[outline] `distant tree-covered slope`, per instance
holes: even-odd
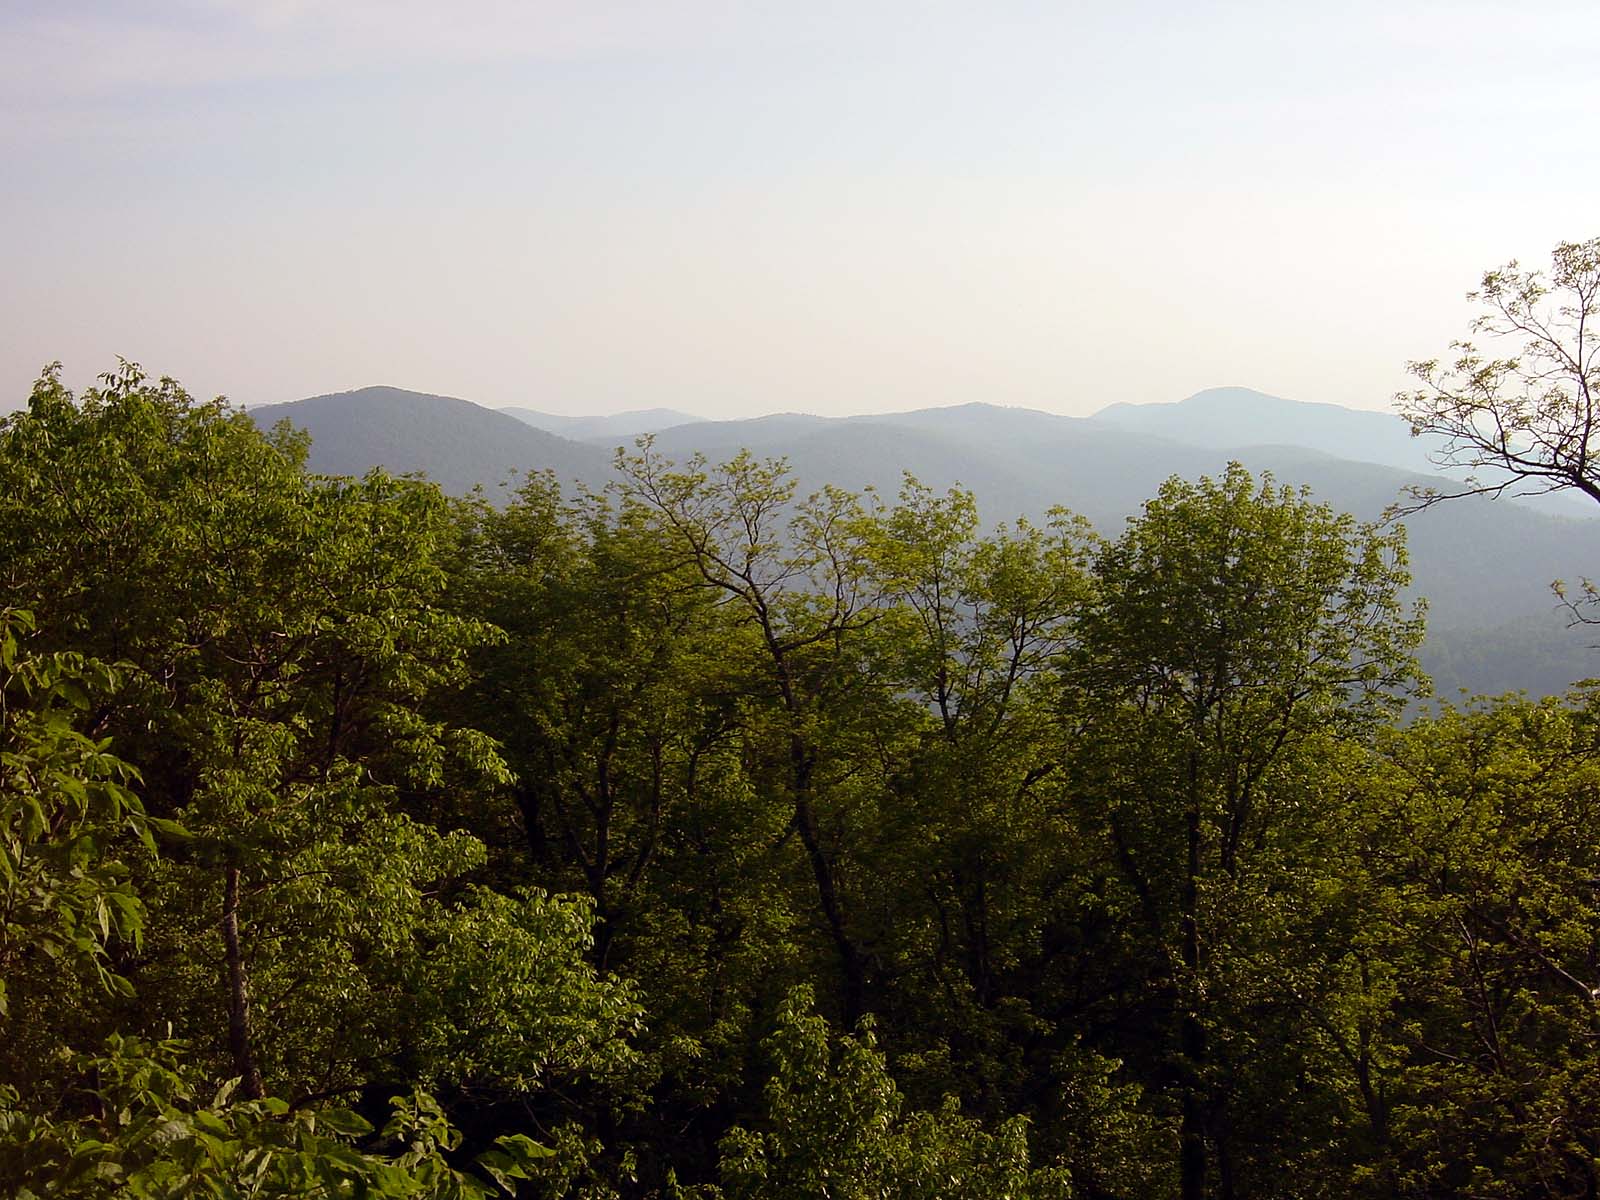
[[[1242,387],[1219,387],[1204,390],[1174,403],[1113,404],[1095,413],[1091,420],[1131,431],[1156,434],[1200,446],[1223,447],[1253,444],[1295,445],[1319,449],[1334,456],[1420,471],[1432,470],[1427,456],[1433,445],[1411,438],[1409,422],[1391,412],[1357,410],[1335,405],[1294,401]]]
[[[852,488],[871,486],[892,495],[904,470],[939,490],[959,484],[975,491],[985,522],[1000,522],[1022,514],[1036,519],[1056,504],[1089,518],[1102,533],[1114,536],[1168,477],[1218,476],[1232,459],[1287,483],[1310,486],[1316,497],[1366,520],[1378,520],[1408,485],[1427,483],[1431,476],[1369,461],[1354,461],[1302,446],[1239,443],[1208,447],[1086,419],[975,404],[843,420],[791,415],[681,427],[657,436],[656,445],[679,456],[699,450],[714,458],[742,447],[790,459],[804,490],[829,482]],[[1555,692],[1600,670],[1583,632],[1569,629],[1548,587],[1554,578],[1574,579],[1600,568],[1600,521],[1565,518],[1518,503],[1480,499],[1412,516],[1407,522],[1415,593],[1429,598],[1429,636],[1422,658],[1442,690]],[[1497,650],[1510,630],[1517,631],[1515,652]]]
[[[1445,441],[1435,433],[1412,437],[1410,422],[1394,412],[1353,409],[1331,404],[1297,402],[1239,386],[1206,389],[1175,403],[1115,404],[1097,412],[1090,420],[1129,431],[1158,435],[1193,445],[1214,448],[1262,445],[1283,445],[1307,448],[1352,461],[1375,463],[1437,478]],[[1523,501],[1556,515],[1600,517],[1600,509],[1580,495],[1556,493]],[[1487,481],[1496,477],[1486,470],[1479,475]],[[1465,473],[1458,470],[1448,478],[1462,479]]]
[[[514,417],[464,400],[379,386],[250,409],[250,415],[263,430],[284,419],[312,434],[309,468],[317,473],[358,475],[377,465],[398,473],[423,472],[452,494],[462,494],[481,484],[492,490],[511,476],[530,471],[553,470],[563,481],[602,482],[609,468],[609,455],[604,451],[532,427]]]
[[[702,418],[670,408],[653,408],[603,415],[576,416],[548,413],[524,407],[512,406],[497,410],[513,416],[531,426],[575,440],[604,442],[614,438],[629,440],[641,434],[650,433],[680,425],[700,422]]]
[[[1378,413],[1321,414],[1293,428],[1262,421],[1256,438],[1208,446],[1111,422],[980,404],[845,419],[782,413],[743,421],[698,422],[670,427],[653,434],[656,449],[681,459],[698,452],[719,461],[742,449],[789,459],[803,493],[829,483],[894,495],[906,471],[938,491],[958,484],[974,491],[985,523],[1042,517],[1053,505],[1065,506],[1113,537],[1168,477],[1219,476],[1230,460],[1313,490],[1316,497],[1366,520],[1377,520],[1408,484],[1426,483],[1429,475],[1292,444],[1265,444],[1267,433],[1310,437],[1323,420],[1389,421]],[[1443,690],[1556,692],[1598,670],[1583,633],[1568,630],[1548,588],[1554,578],[1576,579],[1600,569],[1600,521],[1567,519],[1505,501],[1475,500],[1415,515],[1407,521],[1416,594],[1428,597],[1430,638],[1423,655]],[[396,471],[422,471],[456,494],[481,483],[492,489],[514,472],[551,469],[562,479],[600,487],[610,478],[610,447],[567,439],[465,401],[381,387],[252,410],[263,426],[284,418],[312,433],[311,467],[321,472],[357,474],[377,464]],[[1490,652],[1515,629],[1518,652]]]

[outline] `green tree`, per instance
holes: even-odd
[[[570,885],[590,895],[597,915],[596,962],[607,967],[616,937],[636,919],[651,870],[672,850],[665,842],[683,809],[695,809],[720,775],[739,767],[731,749],[735,707],[720,693],[706,648],[728,630],[711,597],[635,508],[616,509],[601,496],[568,506],[553,480],[532,476],[503,510],[479,504],[470,513],[463,603],[506,635],[474,653],[476,667],[465,710],[473,725],[493,733],[514,775],[513,791],[528,858],[549,879],[570,868]]]
[[[1025,1120],[1013,1118],[992,1133],[961,1113],[953,1096],[938,1110],[908,1113],[868,1024],[855,1035],[832,1040],[825,1020],[811,1012],[811,996],[800,988],[787,999],[764,1046],[773,1073],[765,1087],[762,1119],[756,1128],[735,1127],[723,1142],[722,1190],[705,1188],[701,1195],[742,1200],[776,1200],[804,1195],[856,1200],[937,1196],[976,1200],[1005,1196],[1025,1200],[1070,1196],[1070,1179],[1064,1170],[1031,1167]]]
[[[32,1112],[18,1105],[15,1091],[0,1085],[0,1185],[17,1198],[181,1200],[197,1196],[229,1200],[235,1197],[330,1199],[358,1195],[383,1200],[482,1200],[516,1193],[518,1181],[534,1178],[552,1152],[522,1135],[503,1136],[465,1172],[450,1164],[463,1139],[434,1100],[424,1093],[392,1098],[392,1117],[380,1134],[360,1115],[345,1108],[296,1108],[276,1097],[240,1099],[233,1080],[208,1097],[199,1091],[180,1042],[148,1045],[114,1036],[103,1054],[73,1062],[84,1078],[94,1081],[88,1112],[69,1114]]]
[[[749,637],[659,526],[656,511],[616,495],[565,498],[553,479],[534,475],[499,509],[479,501],[465,505],[453,604],[494,624],[506,637],[473,651],[473,678],[447,704],[454,717],[495,736],[513,778],[498,806],[475,804],[476,829],[499,850],[491,867],[494,879],[587,894],[598,918],[592,961],[634,983],[653,1017],[638,1043],[643,1061],[630,1086],[649,1089],[654,1102],[642,1109],[623,1095],[591,1094],[591,1123],[612,1127],[611,1157],[633,1152],[640,1177],[660,1181],[668,1148],[680,1165],[694,1157],[708,1170],[726,1123],[717,1106],[724,1096],[741,1090],[758,1008],[799,973],[783,799],[753,785],[746,764],[750,733],[748,680],[736,666]]]
[[[588,963],[590,908],[533,892],[502,896],[466,886],[486,858],[481,842],[434,820],[447,795],[504,779],[504,766],[485,737],[426,716],[428,694],[465,677],[468,650],[494,635],[486,625],[443,608],[443,556],[454,534],[447,505],[434,487],[375,474],[359,481],[310,479],[303,473],[304,439],[284,428],[267,435],[221,403],[196,404],[170,379],[153,384],[130,366],[78,398],[49,373],[37,384],[28,409],[0,425],[0,552],[4,602],[35,609],[43,639],[123,663],[124,687],[93,714],[93,722],[139,770],[151,814],[180,820],[192,836],[137,880],[150,914],[143,952],[128,964],[140,1000],[107,1022],[131,1032],[171,1029],[208,1053],[215,1077],[239,1076],[246,1100],[275,1091],[297,1102],[435,1080],[524,1089],[553,1071],[606,1071],[623,1064],[638,1010]],[[497,1040],[484,1029],[517,1027]]]
[[[1364,1005],[1344,1041],[1362,1053],[1380,1151],[1366,1175],[1377,1195],[1570,1197],[1591,1196],[1600,1184],[1600,1119],[1592,1102],[1600,1073],[1600,728],[1592,696],[1571,701],[1510,699],[1449,711],[1384,734],[1378,764],[1361,783],[1361,903],[1367,919],[1351,957],[1362,973]]]
[[[1261,1044],[1241,1036],[1275,1004],[1305,1005],[1281,956],[1298,922],[1316,911],[1315,869],[1330,827],[1319,767],[1342,739],[1363,736],[1398,706],[1415,670],[1409,653],[1421,638],[1420,621],[1403,612],[1404,556],[1401,541],[1309,501],[1304,494],[1256,482],[1236,464],[1220,480],[1169,481],[1121,537],[1096,554],[1095,589],[1066,670],[1085,732],[1077,754],[1084,819],[1115,861],[1150,980],[1145,998],[1178,1108],[1180,1192],[1186,1199],[1241,1190],[1240,1128],[1229,1113],[1245,1110],[1242,1067]]]
[[[897,504],[884,516],[879,561],[891,600],[873,633],[876,649],[869,670],[886,677],[910,704],[882,709],[877,724],[885,792],[871,861],[882,883],[872,906],[886,914],[879,937],[893,982],[887,1004],[914,1017],[882,1028],[904,1062],[914,1063],[930,1101],[953,1086],[989,1114],[1013,1110],[1038,1090],[1020,1061],[1019,1043],[1038,1036],[1028,982],[1049,903],[1076,867],[1059,795],[1063,772],[1055,682],[1058,656],[1072,643],[1076,619],[1089,594],[1085,558],[1091,539],[1085,526],[1058,512],[1044,529],[1023,522],[982,536],[973,495],[955,489],[941,496],[907,478]]]
[[[394,1100],[395,1114],[382,1140],[399,1145],[395,1153],[369,1153],[353,1144],[374,1131],[361,1117],[343,1109],[294,1108],[279,1098],[232,1101],[239,1080],[228,1081],[208,1103],[197,1096],[194,1068],[177,1042],[151,1047],[113,1035],[102,1054],[69,1056],[63,1090],[54,1096],[34,1077],[29,1096],[0,1081],[0,1189],[17,1197],[335,1196],[352,1194],[470,1200],[491,1195],[491,1180],[507,1191],[549,1152],[521,1135],[506,1136],[476,1161],[481,1174],[460,1174],[444,1158],[461,1140],[432,1099],[421,1093]],[[135,772],[74,726],[118,684],[115,672],[70,652],[35,654],[27,643],[31,615],[0,611],[0,815],[5,833],[0,866],[0,986],[24,973],[59,1006],[71,996],[74,967],[107,990],[131,996],[132,986],[108,964],[115,941],[137,944],[144,927],[145,908],[131,884],[127,850],[154,855],[153,828],[181,834],[170,822],[149,819],[132,790]],[[19,1033],[0,1003],[0,1026],[10,1059],[34,1075],[65,1047]]]
[[[840,1006],[846,1026],[853,1026],[866,1010],[872,954],[851,890],[858,880],[859,858],[851,854],[864,820],[856,801],[871,794],[857,779],[864,715],[895,706],[895,697],[882,679],[859,669],[871,648],[864,635],[881,617],[887,588],[877,561],[882,523],[864,498],[831,486],[797,503],[794,481],[783,462],[760,462],[746,453],[712,469],[698,456],[679,470],[646,442],[635,456],[618,455],[625,499],[654,513],[662,541],[731,612],[738,635],[723,648],[747,681],[749,744],[760,786],[776,786],[784,797],[788,826],[798,838],[811,879],[814,901],[838,973]]]

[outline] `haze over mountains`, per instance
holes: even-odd
[[[1205,390],[1176,403],[1113,404],[1097,412],[1092,419],[1134,432],[1151,433],[1198,446],[1222,448],[1246,444],[1277,444],[1314,448],[1337,457],[1377,463],[1426,473],[1433,469],[1428,456],[1437,444],[1411,437],[1407,421],[1392,413],[1355,410],[1334,405],[1293,402],[1245,388],[1223,387]]]
[[[289,403],[255,407],[248,411],[263,429],[284,419],[312,434],[310,467],[321,474],[361,474],[378,465],[396,473],[422,472],[451,494],[462,495],[480,485],[491,486],[521,472],[552,470],[564,478],[599,484],[609,470],[610,455],[604,450],[549,433],[511,415],[456,398],[424,394],[391,387],[368,387],[356,391],[318,396]]]
[[[986,522],[1039,517],[1062,504],[1112,535],[1170,475],[1216,474],[1232,459],[1287,483],[1309,485],[1317,498],[1364,519],[1377,519],[1408,485],[1441,480],[1398,416],[1290,401],[1241,388],[1215,388],[1174,404],[1115,405],[1087,419],[980,404],[844,418],[782,414],[737,421],[703,421],[672,410],[654,409],[600,418],[561,417],[528,409],[493,410],[462,400],[383,387],[251,409],[258,424],[287,419],[312,434],[311,468],[329,474],[356,474],[378,465],[396,472],[422,472],[456,495],[482,484],[493,496],[501,484],[524,471],[551,471],[564,481],[598,489],[611,479],[614,450],[645,432],[669,456],[727,457],[741,449],[789,459],[804,491],[830,482],[894,496],[906,471],[938,490],[959,485],[974,491]],[[1508,501],[1461,500],[1407,519],[1416,591],[1429,599],[1429,639],[1423,658],[1441,689],[1554,691],[1600,670],[1582,631],[1569,630],[1548,588],[1552,579],[1577,579],[1600,563],[1600,521],[1557,514],[1588,512],[1570,497],[1538,508]]]
[[[655,408],[602,416],[570,416],[546,413],[523,407],[508,407],[498,410],[514,416],[533,427],[577,440],[601,440],[614,437],[628,438],[702,420],[695,416],[673,409]]]

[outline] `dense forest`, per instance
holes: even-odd
[[[1246,471],[1169,483],[1114,537],[1068,515],[985,530],[963,491],[800,495],[781,461],[674,462],[643,439],[603,491],[570,493],[534,474],[508,503],[452,499],[422,479],[310,475],[305,438],[125,368],[77,396],[48,372],[0,439],[0,1193],[22,1196],[811,1197],[1594,1197],[1600,1176],[1600,704],[1591,693],[1446,705],[1425,699],[1401,533],[1361,523]]]

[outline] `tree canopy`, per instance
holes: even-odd
[[[1172,481],[1113,539],[1067,514],[985,530],[971,495],[906,482],[895,498],[832,489],[801,497],[782,461],[671,462],[644,441],[602,492],[570,492],[535,474],[502,504],[450,501],[424,480],[309,475],[304,440],[127,367],[76,396],[50,371],[0,433],[0,1190],[21,1196],[802,1197],[1593,1196],[1600,927],[1597,706],[1592,695],[1421,708],[1403,540],[1235,466],[1218,478]]]

